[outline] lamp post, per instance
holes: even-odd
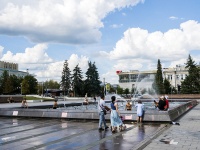
[[[21,96],[22,94],[22,83],[20,84],[21,86]]]
[[[177,71],[176,67],[174,73],[175,71],[175,91],[177,89],[176,86],[176,77],[177,79],[176,74],[176,69]]]
[[[105,78],[103,78],[104,88],[104,97],[106,95],[105,90]]]

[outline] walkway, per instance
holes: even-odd
[[[199,150],[200,148],[200,104],[199,104],[191,110],[181,118],[179,120],[180,126],[178,125],[173,125],[159,136],[153,140],[148,142],[140,148],[146,150],[181,150],[179,149],[188,150]],[[147,145],[146,147],[144,146]]]

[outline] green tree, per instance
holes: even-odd
[[[101,81],[99,79],[99,74],[96,67],[95,63],[88,62],[89,69],[88,67],[86,74],[85,87],[85,91],[88,95],[89,96],[93,96],[97,95],[101,93],[101,85],[100,87]]]
[[[37,93],[38,85],[37,79],[33,76],[31,75],[26,75],[23,80],[22,83],[22,94],[36,94]]]
[[[62,73],[61,80],[60,84],[62,89],[64,90],[64,95],[67,94],[65,93],[67,90],[67,93],[68,93],[71,87],[71,72],[68,66],[68,62],[69,61],[65,60]]]
[[[59,89],[60,88],[60,84],[58,82],[51,79],[52,80],[46,81],[44,83],[44,87],[47,87],[49,89]]]
[[[11,94],[13,90],[13,86],[9,75],[7,70],[4,70],[4,71],[1,77],[1,90],[2,94]]]
[[[119,85],[117,88],[117,94],[123,94],[123,87],[122,89]]]
[[[155,79],[153,84],[153,88],[154,88],[156,93],[159,94],[164,94],[164,86],[163,81],[162,68],[161,64],[159,59],[158,58],[157,68],[157,72],[155,76]]]
[[[169,81],[165,78],[164,81],[164,88],[165,94],[170,94],[172,90],[171,89],[171,85]]]
[[[84,86],[83,88],[84,83],[83,85],[83,80],[82,71],[78,65],[74,68],[72,78],[72,82],[74,94],[74,96],[79,95],[77,96],[82,96],[84,95],[83,90]]]
[[[188,68],[188,74],[189,72],[188,76],[186,76],[185,80],[182,82],[181,87],[181,93],[186,94],[191,94],[200,93],[200,70],[195,63],[195,62],[189,54],[186,64],[186,68]]]
[[[131,93],[130,92],[128,88],[125,88],[124,93],[124,95],[125,93],[127,97],[127,94]]]
[[[28,80],[24,78],[21,84],[22,84],[21,87],[22,88],[21,91],[22,93],[21,94],[25,95],[30,93],[29,85]]]

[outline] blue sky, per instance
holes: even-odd
[[[70,0],[25,0],[0,0],[0,60],[5,61],[14,62],[19,64],[19,70],[24,71],[28,69],[31,74],[35,74],[38,81],[52,80],[60,81],[64,60],[68,60],[71,71],[78,63],[84,75],[88,67],[86,62],[90,61],[95,62],[99,72],[100,80],[106,79],[107,83],[118,84],[118,77],[116,74],[116,70],[128,71],[133,70],[156,70],[157,60],[160,59],[163,67],[175,67],[177,64],[184,65],[190,53],[196,63],[200,63],[200,22],[200,12],[199,8],[200,4],[200,0],[119,0],[76,0],[78,1]]]

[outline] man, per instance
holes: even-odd
[[[106,111],[111,109],[109,108],[105,105],[105,100],[104,102],[105,97],[106,96],[102,95],[100,100],[98,104],[99,116],[99,131],[104,130],[102,127],[102,122],[104,125],[105,131],[108,127],[109,128],[106,124],[104,112],[105,109]]]

